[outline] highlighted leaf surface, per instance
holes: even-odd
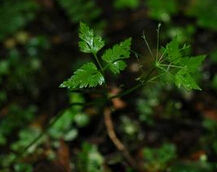
[[[169,43],[167,45],[165,49],[164,50],[165,57],[158,63],[160,63],[159,67],[163,73],[162,76],[169,82],[175,83],[176,86],[180,88],[181,87],[185,88],[186,90],[190,90],[194,89],[197,90],[201,90],[196,81],[197,79],[196,74],[197,76],[200,67],[205,58],[203,55],[194,57],[186,57],[184,51],[188,48],[185,44],[181,49],[178,40],[176,38]]]
[[[124,41],[119,44],[114,45],[112,49],[110,49],[106,50],[106,51],[102,57],[103,60],[107,63],[109,70],[110,70],[115,74],[119,74],[120,72],[121,71],[125,69],[127,65],[126,64],[124,61],[124,59],[126,59],[130,57],[130,56],[131,38],[128,39]]]
[[[69,79],[61,84],[61,87],[66,87],[70,89],[81,88],[91,87],[95,87],[98,85],[102,85],[105,81],[103,76],[97,69],[96,65],[93,63],[86,63],[88,64],[84,64],[82,67],[75,71],[73,76]]]
[[[104,41],[103,41],[101,36],[96,35],[93,30],[89,28],[86,24],[82,23],[80,23],[80,28],[79,39],[80,37],[81,41],[79,41],[79,46],[81,51],[85,53],[91,53],[95,54],[101,49],[104,47]]]

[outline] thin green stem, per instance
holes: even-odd
[[[158,62],[162,62],[161,61],[163,58],[166,52],[166,48],[160,57],[158,61]]]
[[[154,57],[154,56],[152,52],[148,42],[144,33],[143,31],[143,36],[142,37],[145,42],[146,45],[151,56]]]
[[[148,81],[150,76],[151,76],[155,69],[155,67],[151,69],[145,77],[144,81],[138,84],[131,88],[130,88],[127,90],[119,94],[109,97],[108,99],[111,100],[115,98],[119,98],[127,95],[131,93],[141,87],[145,85]]]
[[[157,30],[157,51],[156,58],[158,58],[159,52],[159,46],[160,36],[160,32],[161,24],[159,22]]]
[[[160,64],[160,66],[169,67],[178,68],[183,69],[183,67],[181,66],[174,65],[168,64],[170,65],[164,64]]]
[[[98,58],[96,53],[93,53],[95,59],[97,63],[100,68],[100,69],[103,73],[103,68]]]

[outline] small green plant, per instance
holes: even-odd
[[[141,73],[140,77],[136,78],[137,84],[131,88],[122,91],[122,92],[115,95],[110,95],[110,84],[107,79],[107,74],[111,74],[117,76],[125,69],[127,68],[127,59],[129,59],[131,55],[131,50],[132,38],[126,39],[101,53],[101,52],[105,45],[105,42],[102,37],[96,34],[96,32],[84,23],[80,23],[79,35],[80,39],[79,43],[79,47],[82,52],[92,55],[93,61],[82,65],[79,69],[77,69],[71,77],[59,86],[63,88],[67,88],[71,91],[87,91],[91,93],[97,87],[101,89],[99,93],[103,93],[94,100],[90,102],[85,102],[82,96],[78,94],[72,94],[70,98],[71,107],[58,115],[51,122],[48,129],[43,133],[40,132],[36,138],[28,144],[22,139],[29,140],[32,130],[21,131],[19,134],[20,141],[12,145],[12,149],[17,150],[22,148],[21,156],[25,154],[30,148],[34,148],[35,143],[40,144],[39,140],[46,134],[55,140],[61,138],[67,141],[74,140],[77,136],[78,130],[73,126],[82,127],[88,124],[88,118],[82,111],[83,108],[89,105],[98,105],[97,109],[104,111],[105,118],[106,122],[110,121],[109,116],[110,110],[106,108],[109,102],[114,99],[127,95],[151,82],[158,82],[162,81],[162,87],[166,82],[188,90],[201,90],[196,81],[195,74],[206,56],[189,57],[185,50],[188,46],[185,45],[181,47],[176,38],[159,51],[159,39],[157,43],[157,53],[154,55],[144,35],[143,38],[153,58],[153,62],[151,68],[146,72]],[[83,165],[79,167],[80,171],[91,172],[102,171],[104,161],[94,145],[84,144],[82,153],[80,154],[79,163]],[[174,157],[175,148],[170,145],[166,145],[158,151],[160,157],[159,162],[162,165],[158,168],[166,168],[166,164],[171,161]],[[113,133],[113,137],[109,136],[117,148],[122,151],[125,151],[124,155],[129,154],[123,145]],[[124,126],[124,130],[129,134],[137,132],[140,128],[136,128],[136,122],[133,126],[129,127]],[[126,158],[129,163],[134,164],[128,155]],[[106,123],[107,130],[113,130],[108,128],[113,124]],[[159,38],[160,24],[157,31]],[[167,151],[169,151],[171,156],[167,157]],[[147,150],[144,157],[148,158]],[[130,121],[123,120],[123,124]],[[152,154],[151,150],[148,154]],[[136,167],[132,165],[134,169]],[[116,141],[113,140],[115,137]]]
[[[119,75],[127,66],[126,60],[130,57],[132,39],[129,38],[115,45],[111,48],[106,50],[102,54],[100,59],[99,57],[99,53],[105,45],[104,40],[85,24],[81,22],[79,35],[80,39],[79,43],[79,47],[82,52],[92,54],[94,62],[88,62],[75,71],[73,75],[68,80],[63,82],[60,87],[72,90],[100,87],[104,90],[102,97],[98,101],[96,100],[97,103],[101,102],[103,107],[111,100],[128,94],[150,82],[156,81],[164,83],[175,84],[179,88],[183,88],[189,91],[192,90],[201,90],[197,83],[195,74],[198,70],[206,56],[189,57],[186,50],[189,46],[180,46],[180,42],[174,39],[159,51],[159,40],[160,24],[158,27],[157,32],[158,38],[156,55],[153,54],[144,34],[143,38],[153,59],[153,64],[150,70],[146,73],[142,73],[140,77],[136,79],[138,83],[137,85],[129,89],[125,90],[121,93],[113,96],[109,95],[109,83],[107,82],[106,75],[108,72],[114,75]],[[161,168],[166,168],[166,164],[172,160],[175,156],[175,149],[173,145],[166,144],[158,150],[145,150],[144,154],[147,159],[149,154],[153,159],[149,159],[152,167],[154,162],[154,166],[155,170],[161,170]],[[157,154],[158,159],[153,160],[154,154]],[[118,145],[113,141],[115,145],[121,149],[122,145]],[[94,104],[95,99],[93,102],[84,104],[82,105]],[[114,140],[114,137],[110,138]],[[130,163],[132,161],[128,159]]]
[[[103,48],[105,44],[101,37],[95,34],[93,30],[89,28],[86,24],[82,23],[80,25],[80,32],[79,36],[81,40],[80,39],[79,46],[81,51],[85,53],[89,53],[92,54],[97,63],[97,65],[92,62],[89,62],[85,64],[80,68],[74,72],[74,75],[69,79],[61,84],[61,87],[66,87],[70,89],[93,87],[94,87],[105,84],[105,78],[102,74],[107,70],[108,70],[114,74],[118,74],[123,70],[126,68],[126,64],[124,60],[130,57],[130,52],[131,38],[128,39],[116,45],[111,49],[106,50],[101,59],[102,60],[107,64],[103,67],[102,65],[98,58],[97,53]]]
[[[98,52],[103,48],[105,44],[102,38],[94,33],[95,32],[82,22],[80,25],[80,31],[79,35],[80,39],[79,45],[81,52],[92,54],[96,62],[96,64],[92,62],[88,62],[75,71],[71,78],[63,82],[60,87],[65,87],[71,89],[94,87],[107,84],[104,73],[108,71],[116,75],[117,75],[127,67],[125,60],[130,57],[131,43],[132,39],[129,38],[122,42],[113,46],[113,48],[106,50],[99,60],[98,56]],[[157,44],[157,52],[156,56],[154,56],[147,42],[145,35],[142,35],[154,60],[153,67],[148,75],[142,74],[137,80],[142,84],[148,81],[152,81],[159,77],[163,81],[174,83],[178,88],[182,87],[188,90],[201,90],[197,84],[195,75],[202,63],[206,56],[201,56],[191,57],[185,54],[185,50],[190,46],[185,45],[181,47],[179,41],[175,39],[168,43],[164,49],[163,47],[161,52],[158,51],[159,44]],[[150,77],[156,69],[159,73],[150,79]],[[159,34],[160,26],[159,24],[158,31],[158,36]],[[102,61],[104,62],[102,66]]]

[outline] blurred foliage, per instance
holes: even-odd
[[[216,31],[217,29],[217,12],[216,14],[217,8],[217,1],[215,0],[197,0],[195,1],[190,1],[190,5],[187,11],[188,16],[189,15],[197,18],[197,22],[199,26],[211,29]]]
[[[16,130],[26,125],[34,119],[34,114],[35,110],[36,110],[34,106],[24,109],[16,105],[11,105],[8,110],[7,116],[4,120],[0,121],[0,145],[4,145],[7,144],[7,137],[14,132],[18,131]]]
[[[213,120],[207,119],[205,119],[203,123],[203,125],[207,131],[207,135],[206,133],[205,137],[202,138],[202,142],[206,145],[204,146],[208,146],[205,144],[209,143],[210,145],[208,147],[209,149],[211,144],[211,147],[212,151],[216,152],[214,153],[217,154],[217,132],[216,134],[217,128],[217,122]]]
[[[0,8],[0,19],[1,23],[0,32],[0,40],[4,39],[5,37],[9,36],[18,30],[25,26],[31,21],[33,20],[36,15],[36,12],[38,8],[38,6],[34,1],[24,0],[13,0],[15,1],[2,0]]]
[[[102,13],[102,9],[98,7],[98,6],[94,0],[58,0],[58,2],[65,11],[69,19],[72,23],[86,22],[86,23],[93,24],[97,30],[97,31],[101,33],[106,24],[107,23],[103,20],[100,20],[100,16]]]
[[[82,111],[82,108],[80,107],[72,106],[71,108],[64,110],[64,111],[61,117],[49,130],[49,132],[48,132],[51,137],[58,140],[58,139],[62,138],[66,141],[70,141],[75,139],[78,135],[78,128],[83,127],[84,127],[88,124],[89,120],[89,118],[86,113],[85,115]],[[83,97],[79,94],[73,93],[75,94],[70,94],[70,103],[77,102],[83,103],[84,101]]]
[[[115,0],[114,3],[114,7],[118,9],[122,9],[129,8],[134,9],[138,7],[140,2],[139,0]]]
[[[212,165],[208,164],[210,163],[202,162],[196,162],[192,163],[178,163],[173,166],[169,169],[169,172],[213,172],[214,169],[213,169]]]
[[[164,35],[162,37],[166,39],[167,38],[173,39],[177,38],[177,41],[181,43],[191,42],[192,38],[193,34],[194,36],[195,31],[195,27],[193,25],[181,26],[180,26],[168,25]]]
[[[147,4],[149,11],[148,13],[150,17],[152,17],[154,19],[165,22],[169,22],[171,19],[172,15],[177,14],[178,12],[178,5],[176,0],[164,0],[166,1],[158,0],[147,0]]]
[[[144,148],[143,150],[143,154],[145,161],[145,168],[149,171],[153,172],[158,171],[165,170],[168,165],[168,163],[175,159],[176,157],[176,147],[172,144],[164,143],[161,147],[157,148]]]
[[[87,143],[83,143],[81,152],[80,152],[78,156],[79,156],[78,163],[79,168],[79,172],[103,172],[104,170],[103,164],[104,160],[102,155],[98,152],[97,147],[94,145],[89,144]]]
[[[143,90],[143,94],[142,98],[139,98],[137,104],[137,108],[139,112],[139,117],[140,121],[143,121],[150,125],[153,125],[154,121],[154,107],[155,107],[160,104],[158,96],[159,98],[159,94],[160,96],[161,86],[159,85],[154,85],[151,87],[147,88]]]

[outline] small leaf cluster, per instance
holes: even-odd
[[[78,69],[75,71],[71,78],[61,84],[61,87],[66,87],[70,89],[83,88],[91,87],[95,87],[99,85],[103,85],[105,83],[105,79],[103,73],[107,70],[108,70],[114,74],[118,74],[123,70],[127,67],[126,66],[125,59],[129,59],[130,55],[131,38],[127,39],[124,41],[118,44],[114,45],[111,49],[107,49],[102,56],[100,60],[97,55],[97,54],[105,45],[105,43],[101,36],[97,35],[94,31],[94,30],[89,28],[86,24],[82,23],[80,23],[80,27],[79,38],[80,38],[79,45],[81,52],[88,53],[92,54],[97,64],[93,62],[89,62],[83,65]],[[102,62],[103,61],[105,65],[103,67]]]
[[[182,47],[180,47],[180,44],[176,37],[171,42],[167,44],[165,48],[162,48],[162,55],[156,59],[155,64],[155,65],[160,71],[161,78],[165,81],[172,83],[173,83],[179,88],[183,88],[187,90],[191,90],[193,89],[197,90],[201,90],[196,81],[198,70],[200,67],[206,56],[202,55],[198,56],[193,56],[189,57],[189,56],[185,54],[185,50],[189,47],[185,45]]]

